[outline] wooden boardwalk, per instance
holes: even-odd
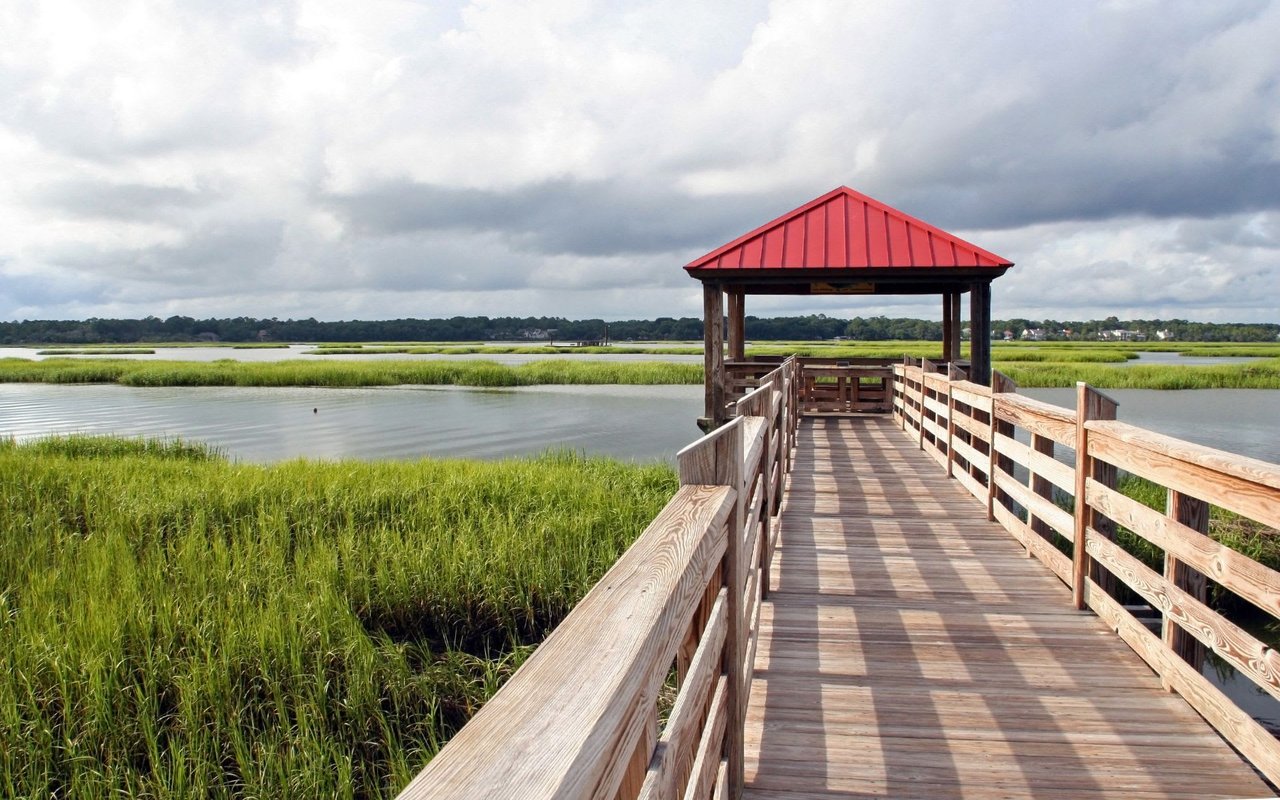
[[[982,508],[886,417],[804,418],[784,503],[768,598],[761,607],[760,636],[746,718],[746,798],[878,798],[1272,797],[1267,786],[1179,696],[1162,690],[1160,681],[1097,616],[1071,608],[1071,592],[1000,527],[986,521]]]

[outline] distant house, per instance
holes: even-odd
[[[1172,331],[1166,330],[1161,330],[1156,332],[1156,338],[1162,341],[1166,341],[1173,340],[1175,337]]]
[[[1105,330],[1099,333],[1098,338],[1105,341],[1144,341],[1148,338],[1144,332],[1121,329],[1115,329],[1113,330]]]
[[[1007,329],[1003,331],[1002,337],[1004,341],[1012,341],[1014,338],[1014,331]]]
[[[1046,331],[1041,328],[1033,328],[1029,329],[1024,329],[1021,334],[1021,338],[1024,340],[1033,341],[1044,341],[1046,338]]]

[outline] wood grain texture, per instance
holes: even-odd
[[[1088,531],[1086,545],[1092,556],[1106,564],[1109,570],[1187,633],[1193,636],[1216,653],[1263,690],[1280,700],[1280,654],[1191,595],[1123,550],[1117,544]]]
[[[637,744],[649,724],[656,697],[689,619],[725,550],[723,527],[737,498],[727,487],[683,486],[645,532],[512,677],[404,790],[400,797],[611,797],[617,792]]]
[[[708,797],[717,786],[722,785],[727,796],[733,796],[731,769],[727,759],[721,764],[721,745],[726,739],[728,732],[730,696],[728,676],[722,676],[716,687],[708,715],[704,736],[699,745],[692,768],[692,775],[684,797],[688,799]]]
[[[994,396],[994,413],[997,419],[1012,423],[1032,433],[1048,437],[1058,443],[1074,447],[1076,418],[1072,411],[1024,396],[1010,393],[999,393]]]
[[[1073,516],[1044,498],[1032,493],[1028,487],[1004,472],[997,471],[995,478],[996,485],[1004,492],[1029,511],[1036,517],[1045,522],[1055,531],[1069,541],[1074,539],[1074,521]]]
[[[755,669],[746,718],[747,798],[1003,797],[1018,798],[1134,797],[1138,798],[1266,796],[1267,788],[1180,697],[1166,693],[1157,677],[1096,616],[1070,608],[1070,593],[1058,576],[1024,556],[1017,539],[982,516],[983,507],[916,446],[915,431],[898,431],[892,419],[803,419],[784,506],[768,601],[761,603]],[[1019,521],[1022,536],[1069,578],[1070,561]]]
[[[1274,616],[1280,616],[1280,573],[1267,567],[1189,527],[1090,479],[1086,484],[1085,495],[1087,503],[1167,552]]]
[[[994,514],[997,521],[1027,549],[1028,554],[1036,558],[1053,572],[1065,585],[1070,586],[1072,581],[1072,566],[1071,559],[1042,538],[1034,533],[1027,524],[1002,505],[995,505]]]
[[[1118,421],[1107,421],[1090,424],[1091,429],[1104,433],[1107,437],[1121,441],[1146,451],[1162,454],[1172,460],[1201,467],[1208,471],[1280,491],[1280,465],[1270,463],[1174,438]]]
[[[1202,534],[1209,534],[1210,506],[1203,501],[1169,489],[1166,493],[1166,515]],[[1167,613],[1163,620],[1162,638],[1171,650],[1198,671],[1202,667],[1205,654],[1204,646],[1198,639],[1181,628]],[[1208,596],[1208,582],[1204,574],[1166,553],[1164,559],[1164,578],[1201,603],[1206,603]]]
[[[644,784],[638,795],[643,800],[672,800],[683,796],[703,731],[702,724],[709,706],[712,686],[720,674],[727,619],[727,590],[722,587],[714,605],[704,634],[690,665],[687,677],[668,716],[668,720],[648,768]]]
[[[1211,725],[1260,772],[1273,782],[1280,782],[1280,745],[1275,738],[1200,674],[1172,653],[1158,636],[1152,633],[1091,579],[1086,581],[1085,592],[1088,605],[1104,620],[1163,678]],[[1265,790],[1261,793],[1238,792],[1240,796],[1268,796]]]
[[[1272,528],[1280,527],[1280,467],[1158,435],[1121,423],[1112,421],[1088,423],[1091,456],[1148,479],[1174,490],[1241,514]],[[1149,440],[1142,438],[1143,433],[1155,438]]]
[[[952,386],[952,393],[956,400],[977,410],[990,414],[993,407],[992,393],[990,388],[967,381],[955,381]]]
[[[996,450],[1037,475],[1048,480],[1057,487],[1068,493],[1074,491],[1075,473],[1071,467],[1058,461],[1050,454],[1038,451],[999,432],[995,437]]]
[[[961,429],[985,442],[989,440],[990,436],[990,427],[985,423],[977,420],[971,416],[962,412],[957,411],[954,416],[954,422],[957,428]]]

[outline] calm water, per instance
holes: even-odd
[[[382,387],[362,389],[192,387],[182,388],[137,388],[107,385],[0,384],[0,436],[30,437],[77,432],[151,436],[173,436],[208,442],[234,458],[262,462],[298,457],[322,458],[407,459],[430,456],[493,458],[537,453],[554,446],[642,461],[673,460],[674,454],[700,434],[694,422],[702,410],[701,386],[556,386],[495,390],[474,390],[428,387]]]
[[[384,387],[360,389],[279,388],[136,388],[108,385],[0,384],[0,436],[30,437],[77,432],[153,436],[178,436],[215,445],[234,458],[261,463],[290,458],[412,459],[425,456],[498,457],[532,454],[555,447],[642,461],[673,460],[675,452],[700,435],[694,423],[702,410],[702,386],[556,386],[495,390],[419,387]],[[1280,464],[1280,390],[1198,390],[1188,391],[1116,390],[1107,393],[1119,402],[1119,419],[1173,436]],[[1205,675],[1268,727],[1280,730],[1280,705],[1248,682],[1205,665]],[[1027,389],[1026,395],[1073,409],[1075,389]],[[184,349],[183,353],[219,353],[220,348]],[[279,350],[249,351],[235,353],[281,355]]]
[[[1185,356],[1176,352],[1148,351],[1137,352],[1138,358],[1114,364],[1118,366],[1155,365],[1160,366],[1209,366],[1213,365],[1246,363],[1264,360],[1260,357],[1210,356]]]
[[[701,386],[553,386],[498,390],[476,390],[434,387],[382,387],[362,389],[194,387],[135,388],[107,385],[0,384],[0,435],[23,437],[75,432],[181,437],[209,442],[237,458],[260,462],[296,457],[413,458],[430,455],[491,458],[539,452],[553,446],[640,460],[667,459],[699,434],[693,422],[701,412]],[[1280,464],[1280,390],[1218,390],[1114,390],[1107,393],[1119,402],[1119,419],[1178,438]],[[1026,389],[1025,395],[1073,409],[1075,389]]]

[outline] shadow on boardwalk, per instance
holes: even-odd
[[[1162,690],[1159,681],[1098,618],[1071,608],[1069,591],[998,526],[886,417],[805,418],[785,503],[769,598],[761,612],[761,636],[747,720],[747,798],[885,797],[1188,798],[1271,796],[1266,786],[1181,699]]]

